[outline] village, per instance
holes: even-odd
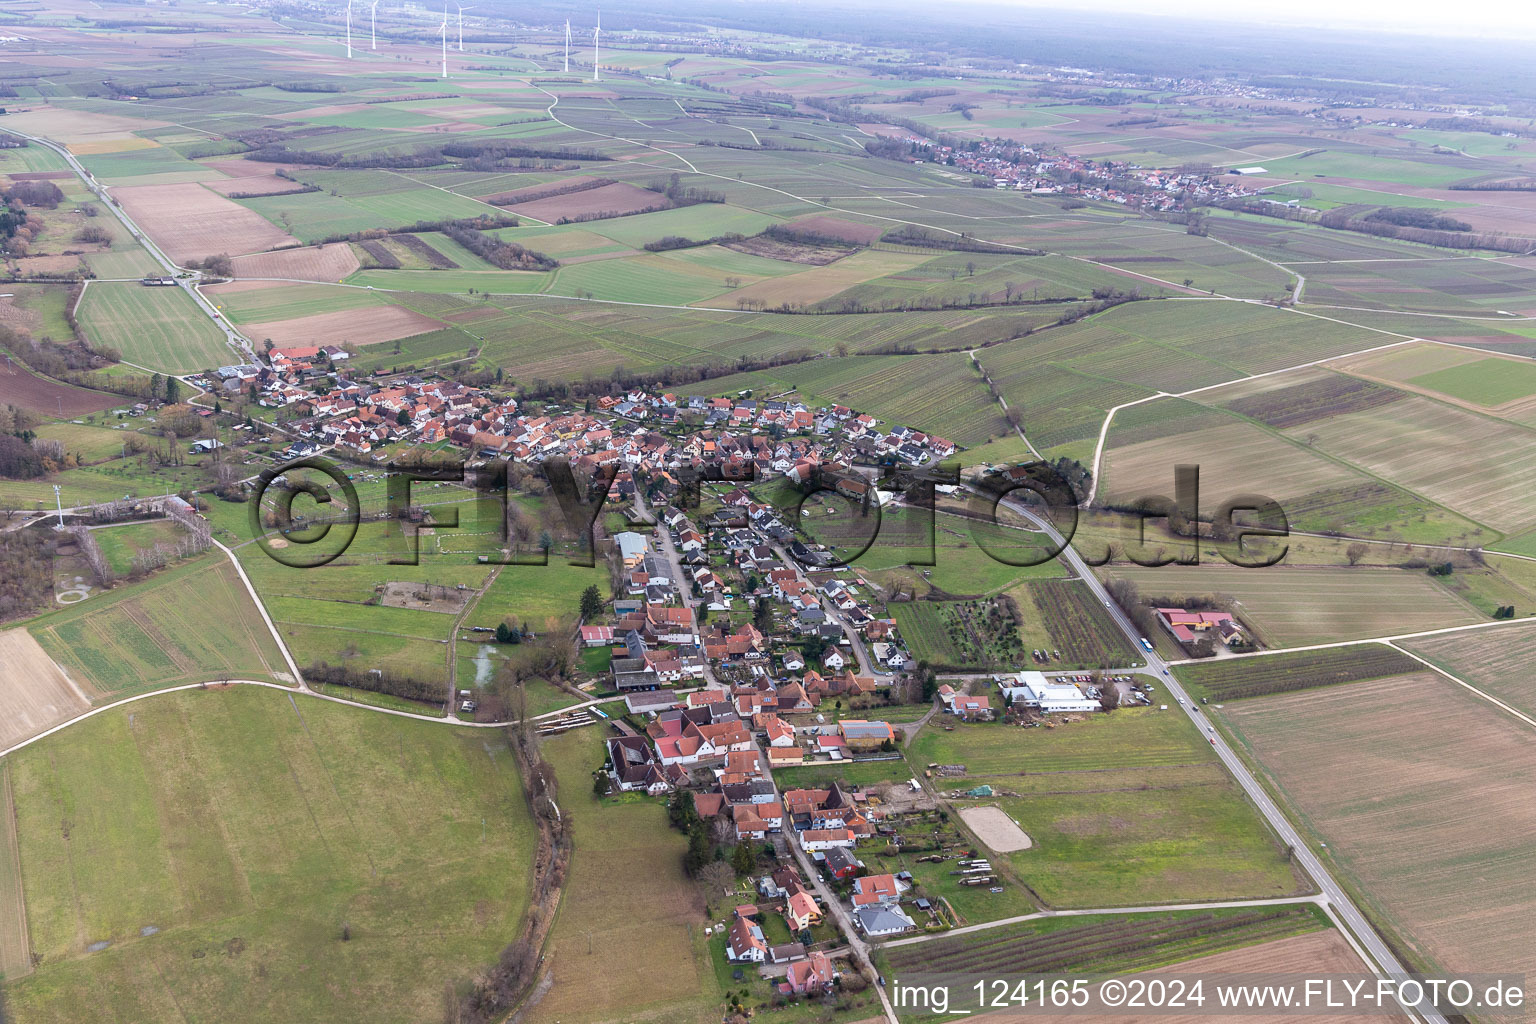
[[[1265,173],[1262,167],[1235,168],[1225,174],[1208,167],[1188,170],[1147,168],[1123,161],[1101,160],[1064,153],[1045,153],[1009,139],[983,139],[963,145],[937,144],[910,134],[900,137],[912,147],[914,164],[928,160],[989,178],[996,188],[1113,203],[1135,209],[1164,213],[1181,209],[1189,203],[1209,204],[1255,196],[1264,190],[1241,184],[1241,176]]]
[[[1052,727],[1119,707],[1156,705],[1154,686],[1121,673],[1045,671],[1053,652],[1036,651],[1032,669],[946,680],[915,661],[879,586],[819,539],[805,518],[856,517],[903,498],[894,475],[934,466],[958,451],[951,441],[844,406],[811,408],[794,395],[699,397],[633,388],[568,404],[527,400],[428,375],[348,375],[345,347],[270,348],[268,365],[226,365],[196,381],[217,394],[247,399],[276,419],[288,459],[330,453],[364,466],[388,464],[411,452],[456,455],[469,465],[501,459],[534,467],[565,459],[591,495],[601,489],[606,512],[592,522],[615,573],[612,599],[578,625],[575,640],[594,679],[583,686],[600,700],[623,699],[546,724],[543,733],[592,724],[605,728],[606,763],[593,776],[602,798],[667,801],[671,822],[720,858],[707,932],[711,951],[739,982],[754,973],[766,999],[787,1001],[823,998],[863,984],[872,968],[870,943],[964,926],[953,898],[1030,899],[994,861],[1031,844],[1021,827],[996,805],[962,806],[967,798],[992,798],[990,784],[939,794],[932,781],[965,777],[964,765],[910,766],[904,749],[919,729],[981,723]],[[1182,645],[1243,643],[1241,624],[1226,613],[1159,608],[1160,625]],[[691,838],[689,873],[709,881],[711,865]],[[477,710],[471,691],[461,691],[465,714]]]

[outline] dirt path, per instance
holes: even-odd
[[[447,696],[444,713],[445,717],[451,717],[454,713],[457,690],[456,674],[457,666],[457,643],[461,626],[471,612],[499,575],[502,566],[498,565],[493,567],[482,584],[465,603],[459,614],[455,619],[449,634],[448,647]]]

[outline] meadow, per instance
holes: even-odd
[[[252,686],[164,695],[98,716],[9,758],[31,948],[40,959],[33,975],[7,985],[8,1007],[20,1020],[61,1023],[89,1018],[162,1019],[184,1015],[250,1023],[326,1019],[415,1022],[440,1013],[444,982],[467,978],[515,934],[525,907],[533,836],[513,757],[497,734],[410,721]]]
[[[204,292],[216,306],[233,324],[244,324],[287,320],[331,312],[368,308],[389,301],[383,297],[363,289],[339,288],[316,284],[280,284],[262,281],[252,281],[210,286]]]
[[[219,327],[199,310],[192,298],[180,287],[147,287],[134,283],[94,282],[87,287],[77,312],[82,326],[94,345],[116,349],[125,361],[162,372],[183,373],[225,365],[237,359]]]
[[[965,764],[966,778],[938,783],[940,789],[963,790],[982,781],[994,787],[995,802],[1020,824],[1033,843],[1031,849],[1005,855],[1015,874],[1047,905],[1067,907],[1287,895],[1300,888],[1272,834],[1227,775],[1193,725],[1181,714],[1137,707],[1108,713],[1067,716],[1039,728],[1024,729],[1002,724],[955,724],[953,733],[927,727],[907,750],[911,763]]]
[[[612,1019],[617,1013],[632,1021],[681,1021],[704,1024],[717,1017],[725,996],[712,967],[703,929],[707,921],[702,895],[681,871],[686,837],[669,827],[662,802],[632,795],[599,800],[592,792],[591,774],[605,759],[599,729],[579,729],[544,743],[544,753],[558,773],[562,811],[573,819],[575,850],[558,916],[546,946],[553,984],[528,1014],[532,1024],[581,1024]],[[614,959],[614,949],[644,949],[644,955]],[[615,898],[615,880],[623,880],[624,899]],[[604,978],[601,987],[590,984],[593,977]]]
[[[33,620],[28,627],[49,655],[75,677],[85,680],[102,694],[117,698],[181,683],[249,678],[290,682],[285,664],[248,594],[225,557],[217,550],[138,582],[95,594],[83,601]],[[189,593],[197,595],[194,603],[186,600]]]
[[[135,558],[162,545],[171,548],[186,535],[178,525],[169,520],[158,520],[149,522],[124,524],[95,530],[93,535],[114,572],[124,577],[132,570]]]

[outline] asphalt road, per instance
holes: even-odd
[[[1351,933],[1373,962],[1371,966],[1383,975],[1398,976],[1409,973],[1351,899],[1226,742],[1221,733],[1209,730],[1205,715],[1198,712],[1187,692],[1172,675],[1167,663],[1154,651],[1147,651],[1140,645],[1141,633],[1121,608],[1109,596],[1105,588],[1074,549],[1065,543],[1053,524],[1019,502],[1005,499],[1010,508],[1036,523],[1055,543],[1064,546],[1060,556],[1107,610],[1115,624],[1146,659],[1146,673],[1155,675],[1210,744],[1216,754],[1284,843],[1292,847],[1295,860],[1301,864],[1326,898],[1329,910]],[[1446,1024],[1444,1016],[1432,1010],[1418,1012],[1430,1024]]]
[[[3,130],[58,154],[99,200],[162,267],[165,274],[176,278],[178,286],[191,296],[197,306],[217,324],[226,337],[227,343],[237,352],[242,352],[247,361],[254,361],[254,352],[248,340],[232,328],[229,323],[196,288],[201,276],[195,272],[192,278],[177,277],[186,271],[174,263],[128,216],[107,194],[106,188],[98,183],[68,149],[48,140],[7,127]]]

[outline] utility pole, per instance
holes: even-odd
[[[61,493],[61,485],[54,484],[53,488],[55,492],[56,500],[56,505],[58,512],[58,528],[62,529],[64,526],[64,520],[62,508]]]

